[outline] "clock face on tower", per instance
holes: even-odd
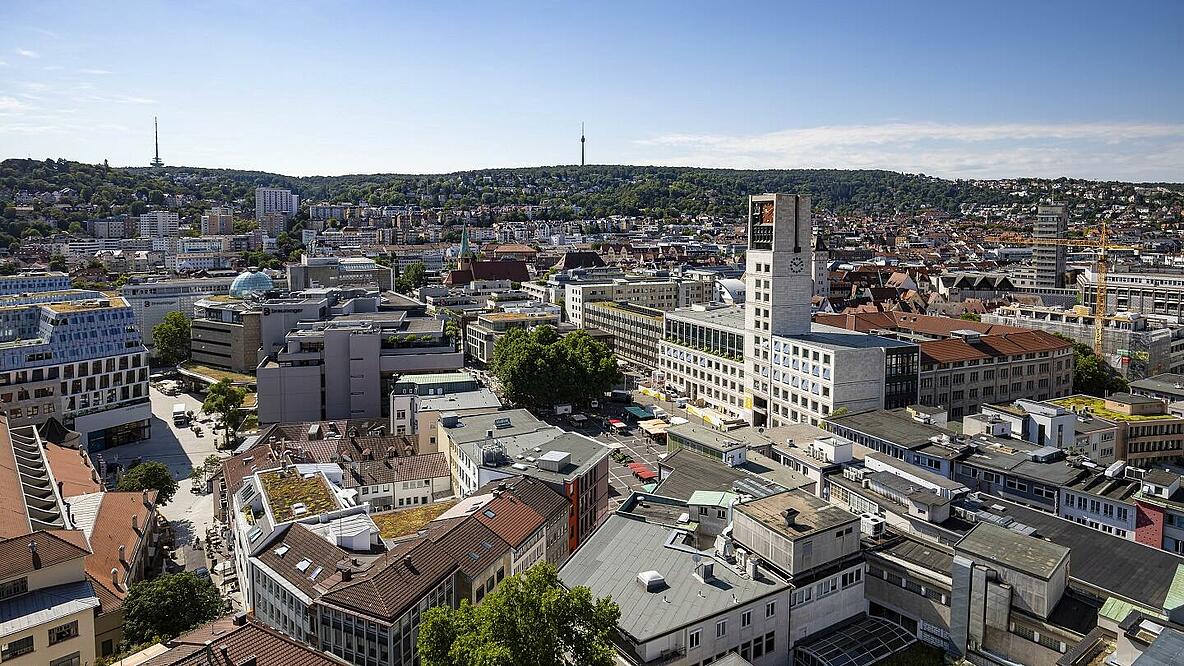
[[[792,273],[801,273],[804,269],[805,266],[804,261],[800,256],[795,256],[790,260],[789,264],[789,268]]]

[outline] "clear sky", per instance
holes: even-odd
[[[689,165],[746,168],[882,168],[950,177],[1063,176],[1184,182],[1184,2],[928,1],[711,2],[634,0],[619,2],[255,2],[59,2],[0,2],[0,157],[58,157],[117,165],[147,165],[152,155],[152,117],[160,116],[162,157],[167,164],[257,169],[296,175],[383,172],[427,173],[477,168],[578,163],[580,121],[586,122],[588,163]]]

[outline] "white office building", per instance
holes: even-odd
[[[176,238],[179,234],[179,214],[169,211],[152,211],[140,215],[138,223],[138,233],[140,238]]]

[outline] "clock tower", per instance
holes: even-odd
[[[768,421],[769,391],[772,337],[807,335],[811,329],[811,304],[814,287],[813,277],[811,204],[808,195],[764,194],[749,197],[748,244],[745,275],[746,295],[745,306],[745,414],[753,425],[765,425]]]

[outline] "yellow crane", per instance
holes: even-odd
[[[1028,245],[1044,245],[1095,248],[1099,250],[1096,262],[1096,289],[1094,307],[1094,341],[1093,348],[1096,355],[1101,358],[1103,354],[1104,319],[1107,308],[1107,286],[1106,277],[1108,269],[1108,259],[1105,253],[1110,250],[1132,250],[1137,248],[1130,246],[1109,244],[1107,222],[1103,218],[1098,225],[1097,238],[1093,239],[1082,238],[1068,239],[1037,238],[1016,234],[1009,234],[987,237],[988,241],[1014,243]]]

